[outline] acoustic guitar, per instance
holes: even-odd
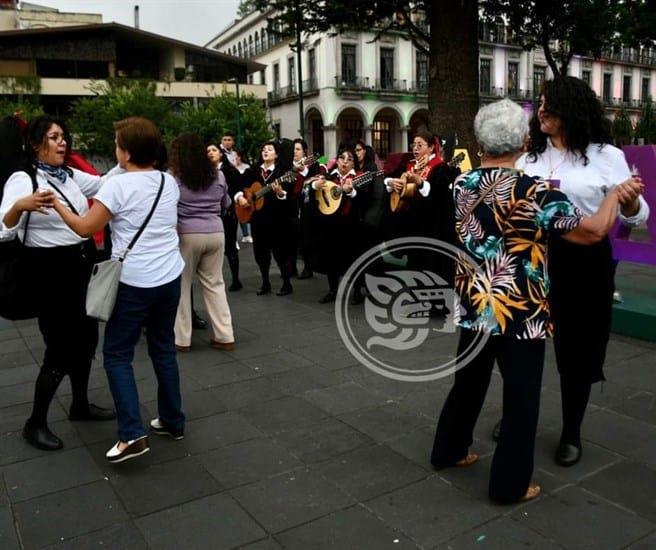
[[[332,215],[339,209],[344,192],[342,187],[337,183],[327,180],[325,186],[321,189],[315,190],[315,197],[318,203],[318,207],[320,212],[325,215]],[[368,172],[352,179],[351,183],[354,189],[358,189],[368,184],[385,173],[381,170],[374,172]]]
[[[249,203],[245,206],[241,206],[235,200],[235,213],[240,223],[247,223],[250,221],[254,211],[260,210],[264,204],[264,196],[269,192],[275,184],[282,184],[294,182],[298,173],[294,170],[290,170],[275,180],[265,185],[258,181],[253,182],[251,185],[243,189],[243,196]],[[312,165],[316,159],[315,155],[311,155],[293,163],[294,167],[300,169],[304,166]]]
[[[399,179],[403,182],[403,187],[400,192],[393,190],[390,194],[390,208],[393,213],[400,213],[408,210],[412,201],[417,198],[419,191],[417,184],[407,181],[408,172],[404,172]],[[457,167],[463,161],[465,157],[464,153],[458,153],[447,165],[451,167]],[[425,166],[418,167],[415,163],[412,173],[421,173]]]
[[[275,180],[265,185],[258,181],[253,182],[251,185],[243,189],[243,196],[249,204],[242,206],[235,200],[235,213],[240,223],[249,223],[254,212],[261,209],[264,205],[264,198],[266,194],[270,192],[275,184],[282,184],[294,182],[296,178],[296,172],[290,170]]]

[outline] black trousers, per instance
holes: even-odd
[[[98,323],[86,316],[85,307],[86,292],[92,266],[95,260],[93,243],[84,246],[80,245],[48,248],[29,248],[27,252],[32,270],[35,275],[34,285],[40,299],[40,310],[38,318],[38,325],[45,343],[43,363],[36,383],[33,414],[30,420],[33,426],[45,425],[48,408],[61,381],[66,374],[70,377],[73,399],[71,408],[83,411],[88,406],[87,398],[88,382],[91,365],[98,341]]]
[[[431,458],[432,465],[439,468],[452,466],[467,456],[469,447],[473,444],[473,431],[485,399],[493,367],[496,360],[503,379],[503,412],[500,437],[492,462],[488,495],[495,501],[505,503],[516,501],[525,495],[532,477],[534,462],[534,447],[539,411],[540,392],[545,348],[544,340],[521,340],[492,335],[476,358],[470,363],[456,371],[454,384],[446,400],[438,422]],[[472,331],[462,330],[458,347],[459,356],[474,341],[476,334]]]
[[[260,270],[263,285],[270,284],[269,273],[272,255],[279,268],[284,283],[289,283],[291,266],[292,246],[290,235],[291,230],[289,220],[282,218],[266,217],[255,215],[251,222],[254,258]]]
[[[239,223],[234,212],[233,206],[231,207],[222,218],[224,227],[225,241],[225,254],[231,271],[232,281],[234,283],[239,280],[239,257],[237,245],[237,236]]]
[[[561,238],[552,238],[549,243],[549,272],[551,283],[549,302],[552,319],[554,323],[554,348],[561,386],[563,423],[561,439],[565,443],[580,444],[580,432],[591,389],[591,384],[605,379],[603,369],[612,320],[612,298],[614,290],[614,280],[615,266],[612,259],[612,250],[610,242],[607,238],[594,245],[586,246],[570,243]]]

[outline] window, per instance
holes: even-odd
[[[623,102],[630,102],[632,98],[631,90],[632,80],[631,75],[624,75],[623,77],[622,98]]]
[[[273,87],[274,91],[279,91],[280,89],[280,74],[279,65],[280,64],[276,63],[273,66]]]
[[[479,62],[479,91],[480,93],[489,95],[491,92],[491,60],[486,58],[481,58]]]
[[[604,73],[603,78],[603,84],[602,97],[604,102],[610,103],[611,99],[612,91],[612,73]]]
[[[533,73],[533,85],[534,95],[537,96],[541,91],[542,85],[546,78],[546,67],[542,66],[535,66]]]
[[[429,66],[428,55],[425,53],[417,50],[416,55],[416,77],[417,89],[422,90],[428,90],[429,71]]]
[[[342,137],[341,142],[344,143],[355,144],[359,140],[363,138],[362,121],[360,118],[345,118],[339,124],[342,131]]]
[[[252,57],[254,53],[253,39],[252,34],[250,37],[249,35],[249,40],[248,57]]]
[[[238,45],[238,56],[241,57],[242,57],[242,45],[240,42]]]
[[[295,93],[296,91],[296,80],[295,59],[293,56],[288,59],[288,78],[289,88],[290,92]]]
[[[343,85],[355,85],[356,81],[356,45],[342,44],[342,52],[341,69],[342,75],[341,79]]]
[[[255,35],[255,52],[254,52],[256,55],[260,53],[260,36],[258,32],[256,32]]]
[[[643,77],[642,80],[641,94],[641,98],[644,102],[645,101],[649,100],[651,96],[650,91],[650,78],[646,77]]]
[[[260,73],[260,83],[261,85],[265,85],[266,83],[266,75],[265,70],[261,70]]]
[[[384,89],[392,89],[394,86],[394,50],[387,48],[381,48],[380,53],[380,86]]]
[[[249,74],[247,78],[248,84],[252,84],[251,85],[254,83],[254,79],[253,74]]]
[[[591,71],[589,70],[583,70],[581,74],[581,78],[590,88],[591,86]]]
[[[314,48],[308,50],[308,77],[312,86],[316,88],[316,52]]]
[[[391,147],[391,123],[388,121],[374,121],[372,131],[373,147],[381,158],[387,158]]]
[[[507,90],[508,97],[517,97],[519,93],[519,75],[518,77],[519,64],[516,62],[509,62],[508,65]]]

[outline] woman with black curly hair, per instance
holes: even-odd
[[[555,462],[562,466],[572,466],[580,460],[582,453],[580,431],[593,382],[604,380],[603,367],[610,331],[614,273],[611,244],[607,237],[596,245],[583,246],[555,237],[549,245],[550,307],[555,328],[554,341],[556,359],[561,381],[563,425],[560,442],[555,455]],[[564,76],[545,82],[541,93],[539,107],[530,124],[530,143],[528,152],[519,159],[516,166],[530,175],[544,177],[559,187],[575,205],[587,215],[593,214],[611,190],[633,178],[622,151],[611,145],[610,124],[596,95],[586,83],[574,77]],[[621,222],[629,227],[645,223],[649,215],[649,207],[639,193],[640,186],[636,184],[618,188]]]

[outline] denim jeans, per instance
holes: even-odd
[[[146,328],[148,350],[158,382],[158,413],[162,423],[169,428],[183,429],[185,418],[181,408],[181,399],[178,367],[176,356],[174,333],[174,324],[180,296],[180,276],[169,283],[154,288],[140,288],[120,283],[115,308],[106,326],[103,351],[105,368],[116,407],[119,429],[119,440],[126,442],[146,434],[140,414],[138,393],[132,366],[135,347],[141,335],[142,327]]]

